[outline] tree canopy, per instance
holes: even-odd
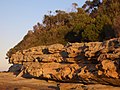
[[[103,41],[112,38],[120,36],[120,0],[91,0],[93,1],[87,0],[84,5],[80,8],[77,3],[72,3],[73,7],[74,7],[75,11],[68,12],[60,10],[55,10],[56,14],[54,16],[50,10],[48,15],[44,15],[43,22],[44,23],[40,23],[38,22],[34,27],[33,25],[33,30],[29,30],[21,42],[20,42],[13,48],[8,51],[7,55],[10,56],[17,51],[26,49],[32,47],[42,45],[48,45],[56,43],[66,44],[68,42],[74,43],[75,42],[84,42]]]

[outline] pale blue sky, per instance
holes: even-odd
[[[0,0],[0,70],[8,70],[9,65],[6,59],[5,60],[5,55],[8,50],[14,46],[19,42],[21,41],[24,36],[27,32],[28,30],[32,29],[32,28],[37,22],[41,22],[45,13],[46,15],[49,10],[54,11],[58,9],[63,10],[70,11],[71,7],[72,7],[72,3],[79,3],[77,4],[81,7],[85,1],[86,0]]]

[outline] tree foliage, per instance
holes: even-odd
[[[120,37],[120,15],[115,17],[113,26],[114,28],[116,37]]]
[[[79,42],[102,41],[115,37],[119,37],[120,35],[120,0],[94,0],[90,1],[87,0],[81,9],[78,5],[77,3],[72,3],[73,7],[75,10],[76,11],[67,12],[60,10],[56,10],[55,13],[57,14],[53,15],[52,16],[52,12],[50,10],[48,15],[44,15],[43,22],[44,23],[39,23],[38,21],[37,25],[33,26],[33,30],[29,30],[27,34],[23,39],[21,42],[20,42],[13,48],[8,51],[7,55],[10,56],[14,53],[19,50],[23,50],[32,47],[42,45],[48,45],[56,43],[66,44],[68,42],[74,43],[75,42]]]

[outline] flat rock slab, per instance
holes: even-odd
[[[37,80],[39,79],[29,78],[30,79],[22,78],[23,77],[16,78],[16,76],[12,73],[5,72],[1,72],[0,75],[0,90],[120,90],[120,87],[116,87],[107,85],[96,84],[92,84],[86,85],[79,83],[62,83],[51,81],[39,80],[41,79]]]

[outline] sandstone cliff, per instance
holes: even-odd
[[[78,43],[68,43],[68,45],[64,46],[61,44],[56,44],[48,46],[40,46],[27,49],[28,50],[19,51],[14,54],[10,57],[9,58],[9,63],[13,64],[13,66],[8,70],[11,71],[17,71],[22,73],[22,75],[28,74],[34,77],[42,78],[46,78],[47,79],[65,82],[79,82],[87,84],[92,83],[110,84],[113,85],[120,86],[120,38],[116,38],[107,41],[101,42]]]

